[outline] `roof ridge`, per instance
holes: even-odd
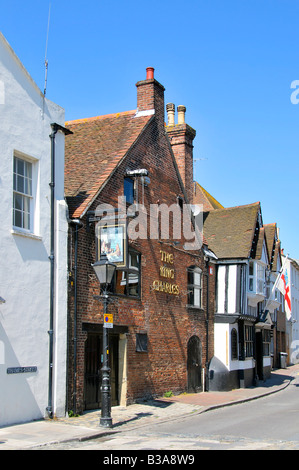
[[[211,199],[214,204],[221,206],[221,207],[218,208],[220,209],[225,207],[214,197],[201,185],[196,181],[195,183],[196,183],[203,192],[206,198],[209,203],[209,198]]]
[[[107,119],[109,118],[122,116],[127,115],[135,115],[137,111],[135,110],[126,111],[114,113],[103,115],[96,116],[87,118],[83,118],[74,120],[66,121],[65,124],[67,125],[81,123],[99,120]]]
[[[260,206],[260,201],[256,201],[258,202],[243,205],[227,207],[219,208],[220,209],[216,209],[212,212],[227,211],[233,209],[245,208],[250,207],[256,206]]]

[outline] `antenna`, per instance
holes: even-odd
[[[47,54],[48,42],[49,33],[50,17],[51,6],[51,2],[50,1],[49,8],[48,19],[47,36],[46,42],[45,59],[45,63],[44,61],[45,67],[45,80],[44,91],[44,95],[46,95],[47,82],[48,66]]]

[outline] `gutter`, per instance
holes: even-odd
[[[48,405],[46,409],[49,418],[53,419],[53,392],[52,388],[53,380],[53,364],[54,336],[54,332],[53,328],[54,322],[54,302],[55,288],[54,290],[55,272],[54,268],[55,266],[55,137],[58,131],[62,131],[65,135],[73,133],[57,123],[51,123],[52,132],[49,136],[51,140],[51,180],[49,184],[51,191],[51,216],[50,239],[50,254],[49,258],[50,262],[50,311],[49,328],[48,332],[49,336],[49,371],[48,394]]]

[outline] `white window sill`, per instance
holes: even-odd
[[[22,236],[23,237],[32,239],[41,241],[42,239],[42,237],[34,234],[30,232],[24,231],[20,229],[15,228],[11,230],[11,233],[14,235]]]

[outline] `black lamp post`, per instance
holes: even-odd
[[[115,264],[109,262],[106,254],[101,254],[99,262],[98,260],[92,265],[99,281],[101,286],[102,296],[104,307],[103,339],[103,359],[102,376],[101,397],[102,395],[100,425],[106,427],[112,427],[111,408],[111,397],[110,374],[108,355],[109,344],[108,339],[108,328],[105,327],[105,317],[108,311],[109,293],[109,288],[111,285],[116,268]]]

